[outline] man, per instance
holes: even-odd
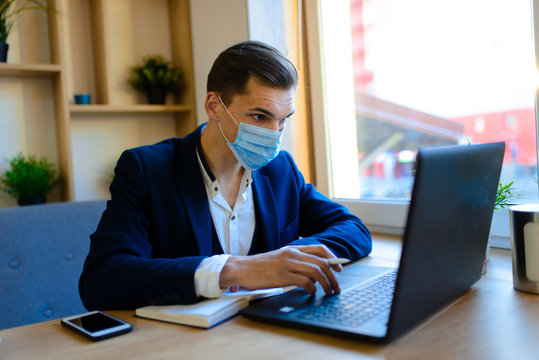
[[[281,135],[287,120],[294,112],[294,92],[297,82],[297,73],[293,65],[275,49],[262,43],[248,41],[232,46],[218,56],[208,76],[205,108],[209,121],[184,138],[173,138],[156,144],[124,151],[117,164],[114,180],[110,186],[111,198],[96,231],[91,237],[91,246],[79,283],[79,289],[84,305],[89,309],[131,309],[150,304],[194,303],[204,298],[219,297],[225,289],[241,287],[255,289],[295,285],[303,287],[312,294],[316,291],[315,284],[319,283],[327,294],[341,291],[332,270],[341,271],[341,265],[330,265],[327,260],[338,256],[355,260],[371,252],[371,236],[362,222],[343,207],[329,200],[307,184],[288,153],[279,151]]]

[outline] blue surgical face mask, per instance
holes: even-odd
[[[243,167],[249,170],[255,170],[265,166],[279,154],[282,132],[268,129],[244,123],[238,123],[231,114],[219,96],[219,99],[229,115],[239,128],[236,138],[233,144],[227,139],[222,130],[220,123],[218,123],[221,132],[228,145],[238,161]]]

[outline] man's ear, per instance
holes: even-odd
[[[222,107],[218,97],[218,94],[214,92],[209,92],[206,94],[205,103],[205,110],[207,114],[209,120],[214,120],[219,121],[220,119],[220,107]]]

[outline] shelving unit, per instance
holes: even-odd
[[[0,64],[0,77],[21,78],[49,78],[52,82],[59,174],[61,191],[60,198],[67,201],[80,200],[75,188],[77,179],[87,177],[85,170],[103,165],[96,163],[88,164],[83,153],[94,149],[83,148],[80,142],[88,133],[98,139],[92,143],[103,153],[108,146],[117,147],[121,145],[111,143],[125,141],[126,147],[142,145],[153,138],[144,137],[146,132],[156,136],[183,136],[196,127],[193,82],[193,73],[189,11],[189,0],[114,0],[47,0],[48,6],[59,11],[47,13],[50,63],[20,64]],[[160,53],[183,70],[185,78],[184,92],[179,96],[169,97],[166,105],[145,105],[141,96],[127,86],[125,79],[129,67],[138,64],[147,53]],[[83,91],[92,93],[92,105],[73,105],[71,100],[74,93]],[[108,144],[100,140],[100,132],[107,138]],[[118,121],[125,130],[118,131]],[[110,159],[101,159],[108,163]]]

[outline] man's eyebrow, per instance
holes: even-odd
[[[284,118],[287,118],[291,116],[295,113],[295,110],[294,110]]]
[[[254,108],[250,108],[249,111],[257,112],[261,112],[270,117],[274,118],[275,116],[272,112],[264,108],[260,107],[256,107]]]
[[[275,115],[270,111],[264,108],[260,107],[257,107],[249,109],[251,111],[256,111],[261,112],[272,118],[275,118]],[[295,113],[295,110],[294,110],[284,118],[287,118],[291,116]]]

